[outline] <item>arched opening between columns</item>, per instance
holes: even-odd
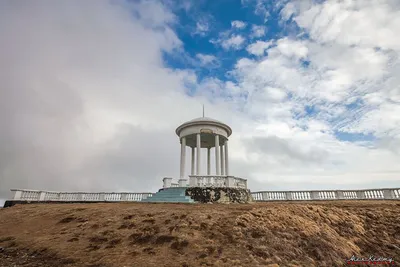
[[[190,175],[220,175],[225,176],[229,175],[229,165],[228,142],[228,138],[221,135],[209,133],[196,133],[181,138],[181,152],[180,177],[182,180],[185,176],[186,156],[186,146],[190,147],[191,151],[190,156],[191,154]],[[201,168],[202,151],[204,151],[204,148],[207,154],[206,170],[203,171]],[[213,173],[211,166],[211,155],[214,151],[215,157],[215,173]]]

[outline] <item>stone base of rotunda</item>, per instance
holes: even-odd
[[[190,196],[194,201],[201,203],[223,203],[227,204],[232,203],[249,203],[253,202],[253,200],[249,189],[238,188],[216,187],[190,187],[186,189],[186,196]]]

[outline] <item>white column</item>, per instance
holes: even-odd
[[[220,149],[221,163],[221,175],[225,175],[225,167],[224,152],[224,147],[221,143]]]
[[[211,175],[211,155],[210,157],[211,152],[211,148],[207,148],[207,175]]]
[[[197,144],[197,159],[196,174],[199,175],[200,175],[201,154],[201,137],[200,133],[198,133],[196,138]]]
[[[228,176],[229,176],[229,163],[228,156],[229,158],[228,153],[228,140],[225,140],[225,146],[224,144],[225,150],[225,175]]]
[[[181,142],[181,152],[180,169],[180,178],[184,178],[185,168],[185,159],[186,143],[186,138],[184,137],[182,137]]]
[[[193,147],[191,147],[191,175],[194,175],[195,173],[195,148]]]
[[[220,158],[219,154],[220,150],[219,145],[219,136],[217,133],[215,136],[215,151],[216,167],[216,175],[220,175],[220,161],[219,163]]]

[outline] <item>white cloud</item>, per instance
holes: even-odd
[[[196,54],[196,58],[200,61],[200,65],[202,66],[209,67],[218,67],[219,65],[219,60],[213,55],[200,54]]]
[[[150,25],[154,27],[160,26],[164,26],[169,23],[176,22],[176,16],[172,13],[167,11],[163,5],[155,4],[157,2],[151,1],[146,2],[136,2],[132,3],[131,8],[139,14],[141,22],[149,26]]]
[[[206,36],[210,30],[210,27],[208,22],[204,20],[203,20],[196,22],[196,28],[194,33],[195,35]]]
[[[0,121],[2,130],[0,134],[0,183],[2,189],[17,187],[54,190],[108,190],[153,191],[160,187],[162,176],[175,175],[178,166],[179,150],[173,128],[183,121],[193,118],[202,110],[199,101],[186,96],[184,83],[195,80],[191,71],[171,71],[163,65],[162,52],[180,48],[181,43],[169,26],[174,16],[159,3],[153,2],[152,6],[113,1],[112,5],[107,1],[85,2],[69,1],[65,2],[8,3],[0,4],[0,22],[2,70],[0,76],[2,83],[0,94]],[[138,13],[138,17],[133,19],[132,14]]]
[[[253,38],[259,38],[265,36],[267,29],[265,26],[261,25],[252,25],[252,28],[250,36]]]
[[[232,24],[232,29],[227,29],[229,30],[222,31],[218,34],[218,38],[212,39],[209,42],[217,46],[221,46],[224,50],[239,50],[243,48],[246,41],[246,39],[243,35],[239,34],[237,34],[234,28],[243,28],[247,25],[242,23],[244,22],[238,21],[233,21]]]
[[[237,20],[234,21],[232,21],[231,24],[232,28],[243,29],[248,25],[245,22]]]
[[[250,7],[254,8],[254,14],[255,14],[263,18],[264,20],[265,23],[270,15],[268,9],[272,7],[272,5],[267,6],[267,5],[269,1],[267,0],[241,0],[241,4],[245,6],[246,7]],[[275,5],[278,5],[280,1],[274,1]]]
[[[364,46],[379,47],[383,49],[391,49],[400,50],[400,39],[397,33],[400,28],[400,2],[396,1],[380,1],[368,0],[366,1],[329,1],[314,5],[310,7],[307,5],[299,5],[297,11],[298,15],[295,19],[299,26],[308,30],[312,38],[324,42],[334,41],[340,44],[349,45],[359,45]],[[291,9],[294,9],[292,3],[287,4],[292,5]]]
[[[276,51],[277,50],[281,54],[287,57],[292,57],[298,59],[306,58],[308,54],[308,48],[306,43],[301,41],[293,40],[287,38],[283,38],[277,41]]]
[[[257,15],[261,16],[264,20],[264,23],[266,23],[270,14],[266,5],[266,1],[262,0],[257,0],[255,5],[255,9],[254,13]]]
[[[289,2],[283,7],[280,13],[282,18],[282,19],[286,21],[290,19],[292,15],[294,15],[296,12],[296,7],[294,3],[293,2]]]
[[[220,41],[221,46],[226,50],[232,49],[234,50],[238,50],[242,48],[245,41],[245,39],[243,36],[239,35],[233,35],[228,38]]]
[[[266,49],[267,49],[274,43],[271,41],[266,42],[264,41],[258,41],[248,46],[246,49],[249,53],[257,56],[261,56],[264,55]]]

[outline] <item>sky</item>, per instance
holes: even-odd
[[[65,191],[108,191],[153,192],[162,187],[162,177],[179,177],[180,144],[174,130],[182,123],[201,116],[204,103],[206,116],[225,122],[232,127],[233,133],[229,140],[230,174],[247,179],[251,191],[272,190],[347,189],[400,186],[400,2],[396,0],[359,0],[327,1],[291,0],[145,1],[132,0],[42,1],[2,0],[0,7],[0,198],[7,198],[11,188]]]

